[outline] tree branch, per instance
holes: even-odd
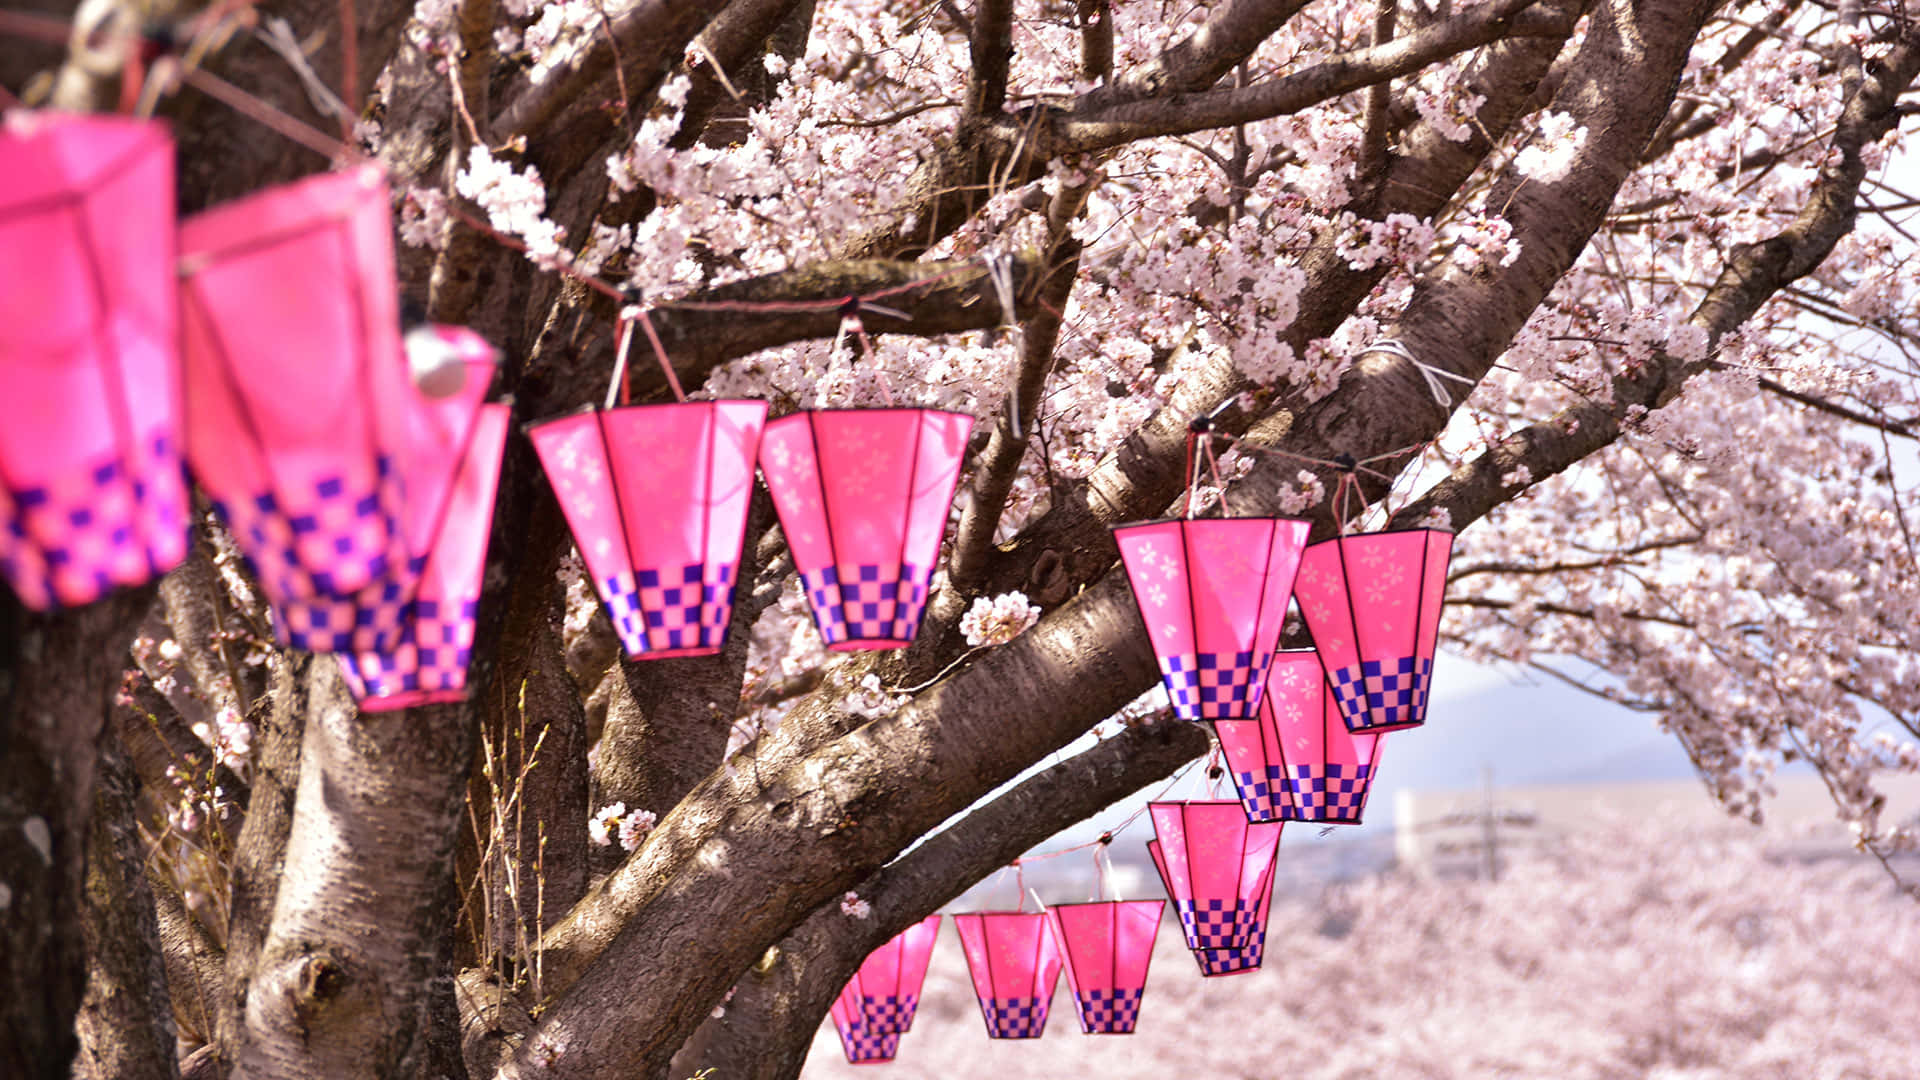
[[[630,0],[609,4],[606,13],[627,81],[630,104],[649,99],[669,71],[679,62],[687,46],[725,7],[720,4],[677,3],[673,0]],[[539,84],[522,75],[504,96],[507,104],[488,126],[492,145],[504,145],[519,137],[544,137],[565,109],[591,97],[597,86],[612,76],[615,56],[602,35],[594,34],[583,37],[566,57]]]
[[[1162,779],[1207,751],[1209,740],[1204,726],[1170,720],[1128,729],[1032,777],[933,837],[859,884],[855,891],[872,906],[869,918],[853,923],[833,900],[815,911],[768,953],[775,961],[743,977],[721,1018],[709,1022],[674,1062],[673,1076],[687,1076],[709,1066],[719,1076],[749,1080],[789,1080],[798,1075],[814,1033],[836,994],[870,951],[1038,843],[1134,791]]]
[[[1889,54],[1846,109],[1831,144],[1841,152],[1838,162],[1824,167],[1802,209],[1791,224],[1771,238],[1736,250],[1688,322],[1707,331],[1711,345],[1753,316],[1778,291],[1818,266],[1854,224],[1856,199],[1866,172],[1859,150],[1898,123],[1897,102],[1920,74],[1920,48],[1904,43]],[[1528,485],[1501,482],[1524,465],[1533,484],[1541,482],[1619,439],[1623,419],[1632,408],[1655,409],[1673,399],[1692,375],[1719,365],[1710,360],[1685,366],[1661,349],[1641,370],[1615,378],[1611,400],[1584,402],[1511,434],[1489,450],[1456,468],[1449,477],[1394,516],[1398,523],[1418,520],[1434,508],[1446,508],[1456,529],[1474,521]]]
[[[1013,49],[1011,34],[1013,7],[1011,0],[979,0],[969,34],[972,66],[965,98],[965,114],[975,117],[999,114],[1004,104]]]
[[[1221,128],[1290,114],[1358,89],[1411,74],[1436,61],[1514,34],[1518,15],[1538,0],[1498,0],[1444,22],[1433,24],[1408,36],[1340,55],[1302,71],[1247,87],[1163,96],[1093,108],[1077,106],[1062,113],[1031,153],[1044,159],[1071,153],[1113,148],[1140,139]],[[1558,18],[1550,14],[1524,25],[1524,33],[1555,34]],[[1004,122],[998,138],[1010,146],[1013,135]]]

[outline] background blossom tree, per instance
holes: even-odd
[[[682,386],[798,407],[896,402],[968,411],[980,419],[925,623],[911,650],[828,658],[763,495],[755,505],[728,650],[714,659],[620,660],[529,448],[512,445],[501,481],[470,703],[357,716],[331,659],[272,649],[266,612],[226,536],[207,521],[197,557],[157,586],[47,618],[7,605],[0,641],[0,1028],[7,1076],[96,1076],[531,1077],[792,1076],[832,996],[866,951],[1043,837],[1203,753],[1201,728],[1138,719],[1158,673],[1107,529],[1180,509],[1310,515],[1316,531],[1424,522],[1460,530],[1444,634],[1464,654],[1536,665],[1655,716],[1687,748],[1712,796],[1750,816],[1781,761],[1811,761],[1864,849],[1884,857],[1914,844],[1877,797],[1874,775],[1918,764],[1920,563],[1913,539],[1915,265],[1894,160],[1920,68],[1920,30],[1901,6],[1785,0],[1495,0],[1429,5],[1313,0],[911,0],[295,1],[206,7],[32,0],[76,24],[66,46],[10,44],[0,62],[8,95],[73,108],[112,107],[135,58],[178,44],[140,89],[175,120],[184,212],[328,166],[324,143],[291,144],[200,93],[230,84],[384,162],[395,184],[403,292],[439,321],[470,324],[505,350],[504,386],[527,421],[601,399],[622,307],[644,308]],[[1121,730],[970,811],[977,800],[1113,716]],[[1184,495],[1188,423],[1206,414],[1218,467]],[[997,611],[994,633],[970,609],[1017,593],[1040,612]],[[664,396],[665,378],[639,363],[635,398]],[[846,298],[867,298],[856,334],[841,319]]]

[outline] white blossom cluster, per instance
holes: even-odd
[[[655,813],[642,809],[628,810],[624,802],[616,802],[603,807],[589,819],[588,828],[589,838],[595,845],[605,847],[617,841],[622,849],[629,852],[636,850],[658,821]]]
[[[1041,613],[1039,606],[1032,604],[1023,592],[1013,591],[991,598],[977,597],[961,619],[960,628],[968,645],[976,647],[1003,644],[1017,637],[1037,621]]]

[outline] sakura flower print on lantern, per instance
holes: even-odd
[[[527,430],[569,523],[582,559],[628,656],[639,659],[711,655],[721,651],[728,627],[767,403],[741,400],[689,402],[592,410],[534,425]]]
[[[1152,521],[1121,526],[1113,530],[1141,614],[1160,665],[1163,682],[1177,716],[1190,721],[1256,717],[1268,665],[1277,646],[1309,524],[1303,521],[1262,517]]]
[[[188,460],[275,608],[284,613],[291,600],[346,598],[376,583],[408,588],[404,481],[399,474],[413,395],[402,354],[387,186],[379,168],[370,165],[311,177],[211,209],[185,222],[180,230]],[[320,652],[374,646],[353,625],[282,625],[286,644]],[[318,605],[314,610],[345,612],[351,605]]]
[[[342,672],[363,711],[383,711],[464,699],[501,460],[512,408],[504,403],[484,406],[474,424],[435,538],[420,568],[415,595],[404,605],[398,643],[389,650],[341,654]]]
[[[854,983],[850,982],[835,999],[830,1009],[830,1017],[839,1037],[846,1060],[851,1064],[877,1064],[892,1061],[897,1054],[901,1036],[897,1033],[878,1033],[867,1030],[862,1021]]]
[[[835,651],[896,648],[909,644],[917,633],[974,419],[964,414],[925,409],[806,410],[769,422],[761,449],[760,464],[822,639]]]
[[[1283,827],[1281,823],[1249,823],[1238,801],[1189,801],[1148,804],[1157,837],[1148,846],[1172,899],[1190,949],[1244,949],[1265,923],[1259,896],[1269,886]]]
[[[0,430],[0,572],[26,606],[42,611],[94,602],[115,587],[141,584],[181,563],[187,548],[189,499],[181,462],[181,385],[175,255],[173,143],[163,124],[112,117],[44,114],[15,110],[0,128],[0,336],[0,400],[17,404]]]
[[[1313,650],[1287,650],[1274,657],[1258,720],[1216,721],[1215,729],[1249,821],[1293,820],[1331,824],[1359,824],[1385,735],[1350,733],[1323,674],[1318,654]]]
[[[878,1034],[902,1033],[910,1030],[917,1008],[921,991],[940,928],[941,916],[936,913],[909,927],[869,954],[856,974],[855,980],[863,1024],[868,1031]]]
[[[1052,906],[1046,913],[1061,954],[1076,1013],[1084,1034],[1131,1034],[1137,1024],[1155,941],[1166,901],[1144,901],[1110,901]]]
[[[1453,533],[1429,529],[1410,529],[1337,537],[1309,547],[1303,556],[1295,593],[1328,682],[1348,729],[1356,734],[1398,730],[1424,724]]]
[[[1002,912],[962,913],[953,916],[989,1038],[1037,1038],[1042,1034],[1063,963],[1045,913]]]

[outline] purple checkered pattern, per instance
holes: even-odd
[[[982,1002],[990,1038],[1035,1038],[1041,1036],[1047,1017],[1048,1004],[1034,997],[987,999]]]
[[[1256,910],[1238,899],[1231,901],[1217,898],[1197,901],[1177,900],[1175,904],[1190,949],[1212,949],[1237,948],[1244,944],[1254,925]]]
[[[354,570],[354,576],[376,581],[389,576],[400,535],[382,509],[378,491],[351,492],[337,475],[317,481],[312,491],[300,493],[300,505],[282,505],[280,498],[269,490],[238,501],[215,500],[213,504],[267,592],[276,603],[307,597],[340,597],[346,592],[337,585],[341,570]],[[382,487],[390,474],[390,464],[384,456],[377,461]],[[343,632],[331,615],[319,629]]]
[[[128,470],[118,456],[104,456],[87,467],[63,471],[55,483],[8,490],[13,512],[8,521],[0,568],[24,600],[40,608],[90,603],[120,584],[135,584],[163,574],[184,554],[186,496],[177,453],[164,435],[154,437],[150,477],[148,464],[140,465],[141,476],[129,480]],[[136,524],[154,531],[144,544]]]
[[[695,563],[667,569],[644,569],[599,580],[598,587],[616,632],[629,656],[639,657],[650,651],[721,647],[729,625],[736,563],[709,565]]]
[[[1266,674],[1273,654],[1243,651],[1231,654],[1206,652],[1159,658],[1163,681],[1177,717],[1185,720],[1242,719],[1256,717]]]
[[[1249,820],[1253,822],[1269,822],[1286,820],[1292,815],[1285,792],[1290,789],[1282,767],[1267,765],[1257,774],[1250,771],[1236,771],[1234,775],[1237,789]]]
[[[927,598],[929,573],[910,564],[892,565],[861,564],[832,566],[800,576],[824,642],[830,645],[849,641],[870,640],[908,640],[915,636]]]
[[[1263,959],[1265,935],[1264,929],[1256,929],[1246,948],[1220,949],[1193,950],[1203,976],[1230,975],[1259,968]]]
[[[1082,1027],[1084,1033],[1132,1033],[1136,1026],[1144,988],[1106,990],[1092,990],[1075,995]]]
[[[909,1030],[917,1008],[917,996],[911,995],[898,996],[892,995],[879,996],[863,995],[861,999],[862,1021],[864,1029],[882,1034],[904,1032]]]
[[[342,654],[348,661],[343,670],[358,699],[390,697],[409,692],[436,693],[464,690],[473,642],[477,600],[467,599],[456,603],[419,600],[413,605],[397,643],[390,649]]]
[[[870,1032],[863,1028],[857,1027],[850,1031],[842,1033],[843,1050],[849,1063],[855,1064],[891,1061],[897,1053],[900,1038],[897,1033],[885,1034]]]
[[[324,595],[289,600],[276,607],[275,629],[283,642],[289,646],[316,652],[360,653],[389,652],[399,647],[407,629],[410,594],[425,560],[410,560],[405,583],[385,579],[347,598]]]
[[[1329,763],[1323,766],[1307,764],[1294,766],[1295,775],[1284,782],[1293,804],[1288,819],[1312,822],[1358,823],[1369,783],[1370,765]]]
[[[1419,723],[1425,716],[1432,661],[1409,656],[1390,661],[1368,661],[1334,670],[1332,681],[1338,704],[1349,730],[1353,733]]]

